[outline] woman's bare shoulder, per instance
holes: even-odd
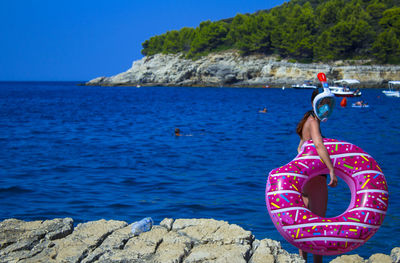
[[[304,128],[307,129],[312,125],[318,124],[318,122],[311,116],[309,116],[305,122],[304,124]]]
[[[305,141],[310,140],[311,138],[311,131],[316,128],[320,129],[319,128],[319,124],[317,120],[314,117],[310,116],[309,116],[304,124],[304,127],[302,133],[302,140]]]

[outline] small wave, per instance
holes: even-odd
[[[27,189],[17,186],[11,186],[13,187],[1,188],[0,189],[0,195],[1,193],[14,194],[19,194],[30,193],[34,191],[32,190]]]
[[[115,204],[108,205],[107,208],[130,208],[134,206],[130,205],[119,203],[113,203]]]
[[[133,178],[128,178],[130,179],[125,179],[120,182],[124,185],[136,185],[137,183],[137,181]]]
[[[203,211],[208,210],[211,208],[201,204],[188,203],[184,203],[182,204],[175,204],[173,207],[180,209],[184,209],[184,210],[188,209],[194,211]]]

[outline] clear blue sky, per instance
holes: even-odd
[[[56,80],[54,81],[73,80],[85,81],[100,76],[110,76],[126,70],[131,67],[132,62],[142,58],[141,52],[143,42],[152,36],[164,33],[170,30],[178,30],[184,27],[197,27],[200,22],[208,20],[214,21],[235,16],[238,13],[252,13],[262,9],[269,9],[286,2],[282,0],[228,0],[204,0],[200,1],[188,0],[150,0],[146,1],[128,0],[0,0],[0,81]]]

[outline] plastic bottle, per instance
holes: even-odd
[[[134,236],[136,236],[143,232],[147,232],[147,231],[151,230],[151,229],[153,225],[153,221],[151,217],[145,217],[147,218],[143,218],[143,219],[132,224],[132,232]]]

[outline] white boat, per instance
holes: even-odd
[[[292,85],[292,88],[299,89],[314,89],[318,88],[314,85],[312,85],[312,81],[308,80],[306,82],[305,80],[303,84],[296,84]]]
[[[400,97],[400,93],[399,89],[400,85],[400,81],[390,81],[388,82],[389,90],[386,90],[382,91],[386,96],[391,97]],[[399,88],[398,86],[396,91],[395,89],[396,87],[394,86],[399,85]]]
[[[342,79],[344,80],[340,80],[334,81],[334,84],[336,85],[329,87],[331,91],[335,96],[340,97],[358,97],[362,95],[361,91],[358,89],[355,91],[351,90],[348,86],[357,84],[361,83],[357,80],[353,79]]]

